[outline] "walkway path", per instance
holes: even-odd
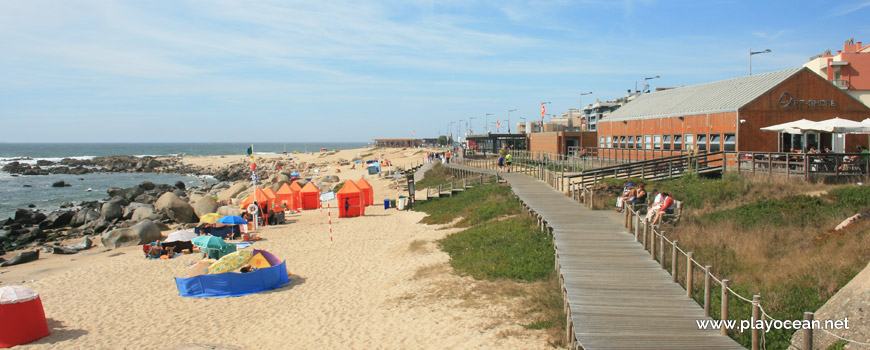
[[[719,330],[698,330],[696,320],[706,319],[703,309],[693,300],[686,297],[686,290],[671,281],[671,276],[635,241],[634,236],[626,233],[620,221],[622,217],[611,212],[592,211],[557,192],[544,183],[523,174],[500,172],[501,176],[511,184],[513,190],[522,201],[543,217],[553,229],[554,243],[574,327],[574,335],[585,350],[602,349],[745,349],[730,338],[719,334]],[[492,174],[495,170],[490,170],[450,164],[452,168]]]

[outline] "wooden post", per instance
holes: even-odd
[[[635,213],[627,211],[626,216],[627,227],[628,231],[626,232],[631,233],[633,228],[633,223],[635,220]]]
[[[629,219],[630,213],[629,215],[630,210],[626,204],[627,203],[623,202],[624,220],[624,227],[629,227],[628,221],[629,223]]]
[[[589,205],[590,209],[594,209],[594,198],[595,198],[594,194],[594,190],[590,190],[590,192]]]
[[[755,326],[756,321],[760,319],[760,306],[761,296],[757,294],[753,296],[752,309],[752,318],[751,341],[751,350],[760,350],[760,331],[762,331]]]
[[[722,279],[721,302],[720,320],[724,321],[728,319],[729,302],[728,293],[728,285],[729,279]],[[727,329],[723,321],[721,328],[721,335],[727,335]]]
[[[665,269],[665,259],[664,252],[665,250],[664,245],[665,240],[664,236],[665,232],[663,230],[661,233],[660,231],[659,250],[659,256],[660,264],[662,269]]]
[[[648,223],[644,223],[643,227],[642,236],[643,237],[642,241],[642,245],[644,250],[648,249],[648,241],[647,243],[648,230],[650,226]]]
[[[640,229],[641,224],[646,222],[638,215],[636,218],[636,222],[634,226],[634,231],[635,241],[638,242],[640,241],[639,235]]]
[[[656,231],[653,227],[650,231],[650,255],[652,260],[655,261],[656,259]]]
[[[693,257],[693,252],[688,252],[687,255],[686,283],[686,297],[691,299],[693,288],[693,272],[694,268]]]
[[[709,317],[711,313],[711,290],[712,276],[710,271],[711,267],[710,265],[706,265],[704,268],[705,277],[704,282],[704,306],[705,316]]]
[[[804,329],[802,337],[803,339],[803,344],[804,344],[803,348],[808,349],[813,349],[813,330],[810,326],[810,328]],[[814,317],[814,312],[805,312],[803,319],[811,324],[812,324]]]

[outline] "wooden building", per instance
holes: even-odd
[[[695,148],[700,151],[731,151],[772,152],[787,151],[791,148],[802,149],[831,147],[838,152],[852,152],[859,145],[867,145],[867,135],[819,134],[808,135],[805,142],[803,137],[764,131],[760,128],[804,118],[813,121],[827,120],[836,117],[857,121],[870,117],[870,108],[805,67],[786,70],[643,94],[600,121],[598,127],[598,146],[601,154],[623,152],[627,149],[644,154],[644,158],[667,155],[668,151],[682,151]]]
[[[595,147],[597,140],[597,133],[593,131],[591,132],[573,132],[561,131],[559,132],[552,132],[534,133],[528,134],[529,142],[528,150],[533,153],[545,152],[550,153],[568,155],[579,155],[581,150],[585,148]]]
[[[466,138],[466,150],[471,153],[476,154],[496,154],[503,149],[526,150],[527,146],[527,138],[526,134],[505,134],[485,133],[487,134],[469,135]]]

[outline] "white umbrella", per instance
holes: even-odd
[[[803,130],[820,131],[832,133],[842,133],[861,134],[870,133],[870,125],[855,121],[837,117],[831,119],[813,123],[813,125],[806,127],[798,127]]]
[[[779,124],[761,128],[760,129],[765,131],[769,131],[792,134],[801,134],[805,132],[803,129],[808,126],[812,126],[815,122],[805,119],[800,119],[800,120]]]
[[[168,235],[168,236],[165,242],[177,242],[175,241],[184,242],[190,241],[197,237],[197,235],[194,231],[184,230],[179,230]]]

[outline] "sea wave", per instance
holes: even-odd
[[[57,163],[66,158],[80,160],[91,160],[97,156],[84,156],[62,157],[56,157],[36,158],[26,157],[0,157],[0,166],[5,165],[12,162],[18,162],[22,164],[36,165],[37,162],[41,160],[45,160]]]
[[[271,155],[278,154],[277,152],[254,152],[255,155]]]

